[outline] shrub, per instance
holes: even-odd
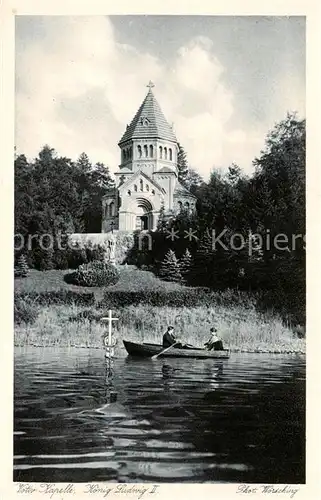
[[[76,243],[73,243],[72,247],[68,247],[68,249],[66,249],[67,254],[68,266],[71,269],[77,269],[79,266],[88,262],[87,257],[86,250],[83,248],[81,246],[78,242],[74,242]]]
[[[53,261],[54,253],[52,249],[43,249],[39,247],[37,247],[32,251],[32,255],[33,263],[35,268],[41,271],[50,270],[54,268],[54,263]]]
[[[68,269],[69,268],[67,251],[63,249],[56,249],[54,255],[54,265],[55,269],[62,270]]]
[[[93,287],[108,286],[114,285],[118,282],[119,278],[119,273],[116,267],[110,263],[99,261],[94,261],[87,264],[84,264],[79,267],[76,272],[71,273],[67,274],[64,278],[67,283],[72,284],[79,286]]]
[[[92,245],[90,241],[89,244],[85,249],[86,253],[87,260],[88,262],[97,261],[104,261],[106,250],[102,245],[96,244],[98,245]]]
[[[14,299],[14,324],[21,324],[23,323],[28,324],[33,324],[36,320],[38,316],[38,311],[37,307],[28,300],[19,296]]]
[[[70,290],[60,289],[62,290],[55,290],[45,291],[37,293],[37,292],[22,293],[16,296],[17,299],[26,300],[29,302],[33,301],[35,304],[44,305],[53,305],[74,304],[84,306],[90,306],[95,304],[95,297],[93,292],[81,292]]]

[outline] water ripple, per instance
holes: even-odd
[[[280,482],[287,483],[304,482],[304,434],[305,358],[296,356],[234,354],[229,360],[189,360],[175,359],[151,361],[123,359],[115,360],[113,377],[108,380],[103,354],[100,350],[17,349],[15,357],[15,387],[14,474],[17,481],[114,481],[129,482],[133,481],[238,482]],[[117,400],[111,401],[111,393],[117,396]]]

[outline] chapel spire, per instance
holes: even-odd
[[[155,87],[155,84],[150,80],[146,87],[150,88],[149,89],[150,92],[151,90],[151,89]]]
[[[121,147],[123,143],[135,139],[158,139],[168,141],[177,144],[177,140],[172,128],[167,121],[153,92],[152,91],[155,85],[151,80],[147,86],[148,92],[143,101],[136,114],[127,128],[118,145]]]

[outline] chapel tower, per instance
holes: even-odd
[[[178,143],[172,128],[168,123],[152,91],[153,83],[149,81],[147,94],[133,119],[126,129],[118,144],[121,152],[121,162],[118,170],[115,174],[116,180],[116,188],[107,193],[103,199],[103,215],[102,232],[107,232],[111,229],[118,229],[123,231],[144,230],[155,230],[157,226],[158,216],[163,205],[166,212],[175,214],[183,208],[189,210],[194,210],[196,200],[194,196],[178,182],[177,160],[178,152]]]

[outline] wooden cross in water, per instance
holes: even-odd
[[[118,321],[119,319],[120,318],[112,317],[112,312],[110,309],[109,312],[108,317],[105,317],[101,318],[101,321],[106,322],[108,322],[108,345],[111,346],[112,346],[112,321]]]

